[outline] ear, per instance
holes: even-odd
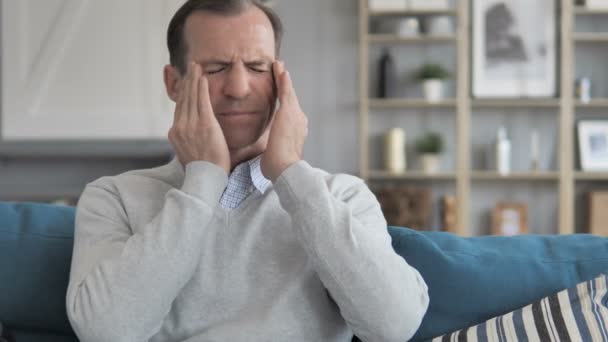
[[[164,81],[168,97],[174,102],[177,102],[179,94],[179,84],[181,79],[181,75],[177,68],[171,65],[166,65],[164,68]]]

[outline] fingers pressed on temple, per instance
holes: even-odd
[[[191,84],[190,92],[188,102],[189,100],[189,112],[188,110],[189,122],[199,116],[198,108],[199,86],[199,80],[201,76],[201,69],[199,65],[193,62],[192,65],[192,70],[190,82]]]
[[[184,106],[183,101],[184,103],[184,95],[185,91],[184,82],[180,79],[177,83],[178,98],[177,98],[173,124],[175,125],[181,117]]]
[[[190,99],[191,89],[192,67],[192,63],[188,63],[187,72],[182,81],[183,85],[182,90],[183,91],[182,98],[182,104],[181,109],[179,115],[180,116],[179,120],[180,122],[184,121],[187,122],[188,120],[190,109]]]
[[[280,100],[281,92],[281,76],[283,72],[282,64],[283,63],[279,61],[275,61],[273,64],[273,74],[275,86],[277,92],[277,96]]]
[[[199,93],[198,100],[199,116],[202,118],[213,118],[214,114],[210,100],[208,79],[204,76],[201,76],[199,83]]]
[[[289,72],[289,71],[284,72],[288,75],[286,75],[287,80],[286,83],[288,83],[288,101],[292,101],[290,102],[295,106],[300,107],[299,100],[296,93],[291,76]]]
[[[291,79],[288,71],[284,71],[281,76],[281,85],[280,98],[281,104],[286,104],[290,102],[291,101],[292,93],[292,88]]]

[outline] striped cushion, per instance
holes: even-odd
[[[601,275],[596,278],[544,298],[539,301],[507,314],[493,318],[481,324],[433,339],[433,342],[444,342],[477,341],[481,342],[530,341],[608,341],[608,285],[607,287],[608,277]]]

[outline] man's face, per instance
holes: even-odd
[[[204,75],[208,78],[210,98],[213,109],[225,136],[229,149],[237,150],[256,143],[267,129],[276,100],[272,70],[272,64],[275,59],[275,45],[273,28],[269,20],[263,12],[255,6],[251,6],[240,14],[233,16],[224,16],[202,11],[195,12],[187,19],[184,30],[184,36],[188,52],[185,62],[194,61],[200,64]]]

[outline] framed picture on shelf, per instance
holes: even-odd
[[[581,168],[584,171],[608,171],[608,120],[580,120],[578,124],[579,152]]]
[[[556,0],[473,0],[473,27],[472,31],[473,65],[472,93],[474,97],[483,98],[528,97],[552,97],[556,95],[557,65],[556,61],[557,47],[556,20],[557,15]]]
[[[588,218],[589,226],[589,233],[595,235],[604,236],[608,236],[608,191],[592,191],[588,193],[589,215],[589,220]]]
[[[492,235],[515,236],[513,235],[528,234],[528,220],[527,205],[523,203],[504,202],[500,202],[494,207],[492,218]]]

